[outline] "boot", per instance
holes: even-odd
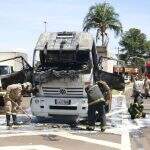
[[[106,128],[105,126],[101,126],[101,132],[103,132],[107,129]]]
[[[89,125],[85,128],[89,131],[94,131],[95,127],[96,126],[89,126]]]
[[[10,121],[10,114],[6,114],[6,118],[7,126],[11,126]]]
[[[17,121],[17,117],[16,114],[13,114],[12,117],[13,121],[13,125],[18,125]]]
[[[104,132],[106,130],[106,126],[105,125],[101,123],[100,125],[101,131],[102,132]]]

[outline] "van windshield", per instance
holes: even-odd
[[[0,75],[5,75],[10,73],[9,68],[8,66],[0,66]]]

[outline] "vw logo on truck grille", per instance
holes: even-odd
[[[68,94],[67,93],[66,89],[61,88],[60,90],[60,94],[64,95]]]

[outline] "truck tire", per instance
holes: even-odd
[[[69,124],[71,128],[76,128],[78,124],[78,122],[74,121],[76,122],[70,122]]]

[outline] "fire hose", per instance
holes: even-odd
[[[25,115],[30,119],[28,120],[32,120],[31,116],[24,110],[22,110],[24,109],[15,102],[11,99],[10,98],[11,102],[13,102]]]

